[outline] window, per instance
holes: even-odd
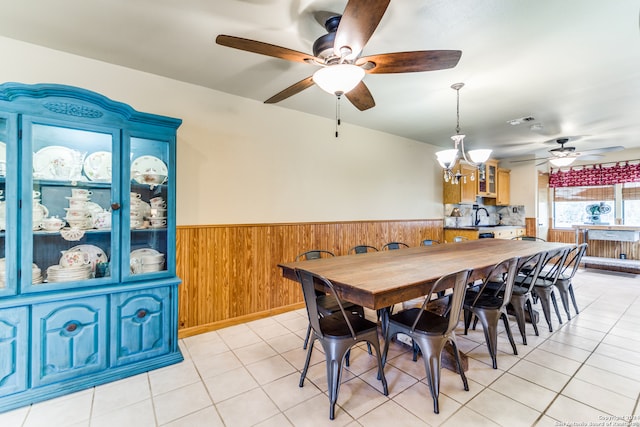
[[[629,183],[622,184],[622,216],[624,225],[636,226],[640,226],[640,182],[633,182]]]
[[[576,224],[615,224],[615,208],[614,185],[602,186],[566,187],[558,187],[554,188],[554,228],[569,228]],[[640,196],[637,201],[640,202]]]

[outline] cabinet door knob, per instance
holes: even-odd
[[[66,330],[69,332],[73,332],[77,329],[78,325],[77,323],[71,323],[66,326]]]
[[[140,319],[144,318],[147,314],[146,310],[142,309],[140,309],[137,313],[137,317]]]
[[[112,211],[113,210],[119,210],[121,206],[119,203],[115,202],[111,204]]]

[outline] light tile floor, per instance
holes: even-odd
[[[368,355],[363,345],[352,351],[352,363],[343,376],[335,421],[328,420],[328,403],[324,361],[320,346],[316,346],[305,386],[299,389],[298,382],[305,355],[301,347],[307,324],[305,311],[299,310],[184,339],[179,342],[185,360],[179,364],[12,411],[0,415],[0,427],[110,426],[183,426],[187,427],[224,426],[466,426],[640,426],[640,281],[638,276],[580,270],[573,282],[582,313],[560,326],[554,316],[554,333],[540,323],[540,337],[535,337],[530,326],[527,346],[521,345],[516,325],[512,318],[512,329],[518,345],[518,355],[513,355],[503,330],[499,338],[498,370],[492,370],[481,329],[458,335],[460,347],[469,357],[469,391],[463,391],[459,375],[443,369],[440,399],[440,414],[434,414],[421,358],[415,364],[407,347],[396,343],[392,345],[385,373],[389,383],[389,397],[382,396],[374,358]]]

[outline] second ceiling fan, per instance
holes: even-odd
[[[340,96],[344,94],[355,107],[362,111],[375,107],[375,102],[368,88],[362,80],[365,74],[407,73],[438,70],[452,68],[456,66],[461,56],[461,50],[434,50],[387,53],[367,56],[360,56],[364,47],[374,32],[388,7],[390,0],[349,0],[342,15],[330,16],[324,24],[328,32],[314,42],[312,55],[268,43],[227,35],[217,35],[216,44],[295,62],[302,62],[322,67],[312,75],[288,87],[265,101],[265,103],[277,103],[316,84],[326,91]],[[344,86],[333,86],[339,74],[348,81]]]

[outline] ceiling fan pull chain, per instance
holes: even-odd
[[[339,127],[341,123],[340,120],[340,101],[341,97],[340,95],[336,95],[336,121],[335,132],[335,136],[337,139],[339,135],[338,130],[338,125]]]

